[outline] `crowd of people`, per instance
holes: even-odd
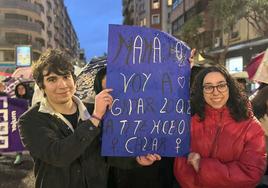
[[[106,88],[106,68],[101,69],[97,74],[94,83],[96,95],[94,104],[84,104],[75,94],[76,88],[74,70],[71,59],[64,50],[50,49],[42,54],[40,58],[32,67],[33,77],[43,96],[41,101],[35,104],[25,113],[20,118],[18,124],[22,141],[34,161],[35,186],[39,188],[53,187],[58,188],[68,187],[95,188],[144,188],[176,188],[180,187],[187,188],[213,188],[217,187],[224,188],[241,187],[245,188],[262,187],[268,187],[268,171],[265,172],[267,165],[268,115],[268,86],[264,82],[251,100],[247,95],[244,89],[228,72],[223,66],[217,65],[204,68],[196,73],[191,84],[191,105],[190,152],[185,156],[173,158],[162,157],[156,154],[150,154],[133,158],[129,157],[102,157],[100,153],[101,141],[101,127],[105,126],[101,120],[113,103],[112,88]],[[23,83],[16,86],[16,97],[31,100],[23,90]]]
[[[32,106],[31,105],[32,94],[31,90],[30,85],[27,84],[23,82],[19,82],[19,83],[15,85],[14,91],[15,95],[14,97],[19,99],[27,101],[28,107]],[[18,151],[17,153],[16,151],[15,159],[13,163],[15,165],[19,165],[23,162],[22,151]],[[6,92],[6,87],[5,82],[0,82],[0,96],[12,97]],[[2,155],[1,153],[0,155]]]

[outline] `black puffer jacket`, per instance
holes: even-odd
[[[65,124],[63,120],[56,116],[46,113],[38,112],[39,106],[38,104],[26,112],[19,120],[19,127],[22,141],[35,161],[34,172],[36,179],[36,183],[35,187],[40,188],[106,188],[108,169],[104,159],[100,154],[100,129],[95,127],[89,120],[80,122],[77,128],[72,132],[69,127]]]

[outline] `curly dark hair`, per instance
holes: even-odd
[[[74,70],[74,66],[72,64],[72,59],[68,54],[66,50],[54,49],[48,49],[40,56],[39,60],[32,65],[33,78],[34,78],[36,82],[40,89],[44,89],[44,76],[45,76],[48,75],[53,72],[54,73],[58,75],[66,75],[71,74],[74,80],[75,80]],[[45,75],[44,75],[44,71],[47,71]]]
[[[219,65],[215,65],[215,66],[208,67],[200,71],[195,78],[193,85],[191,89],[191,105],[192,115],[196,114],[200,117],[200,121],[203,121],[205,118],[205,106],[206,104],[203,93],[203,81],[205,77],[208,73],[214,72],[218,72],[222,74],[226,80],[229,90],[229,97],[227,102],[227,106],[233,119],[238,122],[244,120],[248,119],[250,117],[250,113],[248,109],[249,103],[248,97],[246,95],[242,90],[241,86],[235,81],[225,68],[225,67]]]
[[[259,90],[252,100],[251,101],[252,106],[254,114],[258,119],[262,118],[265,114],[268,114],[268,109],[267,105],[268,101],[268,86],[266,86]]]

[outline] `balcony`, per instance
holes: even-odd
[[[11,44],[4,39],[0,39],[0,47],[10,48],[14,48],[14,44]]]
[[[51,16],[52,14],[52,13],[51,9],[47,9],[49,10],[46,10],[46,14],[47,16]]]
[[[54,21],[54,26],[56,29],[57,31],[60,27],[60,22],[57,20]]]
[[[7,39],[1,38],[0,39],[0,47],[9,48],[13,48],[17,45],[30,45],[30,42],[25,42],[27,41],[22,42],[24,41],[19,41],[15,44],[11,42],[7,41],[5,40]]]
[[[54,34],[54,40],[58,42],[60,39],[60,34],[58,32]]]
[[[42,30],[41,26],[37,23],[30,22],[21,20],[11,19],[0,19],[0,28],[13,28],[33,31],[38,32],[40,34],[41,34],[41,30]]]
[[[43,46],[38,42],[33,42],[32,45],[33,50],[38,50],[36,51],[42,52],[43,48]]]
[[[41,13],[41,9],[36,5],[26,1],[10,0],[0,0],[0,7],[3,8],[12,8],[25,10],[37,13],[39,16]]]

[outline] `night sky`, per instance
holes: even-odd
[[[88,61],[95,56],[100,56],[107,52],[108,38],[108,24],[122,24],[122,0],[96,0],[98,1],[90,0],[65,0],[65,4],[74,27],[80,43],[80,47],[84,49],[86,57]]]

